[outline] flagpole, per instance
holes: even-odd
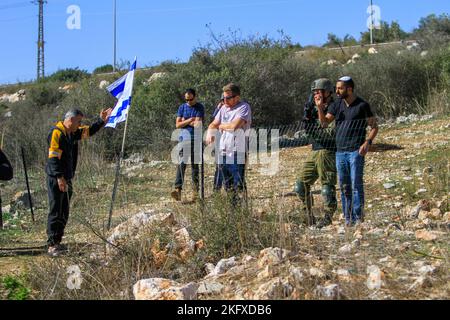
[[[121,150],[116,166],[115,178],[114,183],[110,208],[108,220],[107,230],[110,230],[111,226],[113,209],[118,183],[120,171],[121,162],[123,157],[124,151],[125,142],[127,130],[128,118],[128,114],[127,112],[127,117],[125,123],[124,132]],[[130,109],[131,107],[131,102],[130,104]]]
[[[370,43],[372,46],[373,42],[373,27],[374,29],[373,23],[374,25],[373,16],[373,1],[371,0],[370,2],[371,18],[370,16],[371,21],[370,28]]]
[[[109,86],[107,90],[111,92],[118,87],[117,81],[125,81],[125,86],[122,90],[121,94],[125,94],[123,90],[127,90],[128,99],[128,105],[123,112],[126,117],[122,143],[121,149],[116,166],[115,178],[114,183],[108,220],[107,230],[110,230],[112,221],[112,216],[113,210],[118,184],[119,179],[121,162],[124,155],[125,142],[126,138],[128,123],[129,111],[131,107],[132,101],[132,90],[134,78],[134,74],[136,67],[137,57],[135,57],[134,62],[125,80],[123,80],[123,77],[113,83],[111,91]],[[119,101],[116,107],[122,103],[122,108],[126,101],[124,97],[120,96]],[[116,97],[119,97],[119,93],[115,92],[113,95]],[[114,129],[118,122],[113,121],[114,123]],[[130,72],[134,72],[130,76]],[[127,82],[131,80],[131,84]],[[122,122],[123,120],[119,121]],[[117,116],[117,114],[114,115]]]
[[[124,152],[125,140],[127,131],[128,117],[128,112],[127,114],[127,118],[125,122],[124,133],[122,144],[121,153],[121,157],[123,157]],[[131,108],[131,104],[130,102],[130,107],[128,108]]]
[[[116,70],[116,42],[117,44],[116,37],[116,0],[113,0],[113,72],[117,71]]]

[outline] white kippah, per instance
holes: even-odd
[[[344,76],[340,78],[339,77],[339,81],[340,81],[346,82],[351,80],[353,79],[349,76]]]

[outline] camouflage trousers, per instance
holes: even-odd
[[[331,218],[334,213],[337,209],[336,189],[337,177],[335,152],[323,149],[323,150],[312,151],[303,165],[296,184],[296,191],[301,201],[302,210],[307,212],[308,216],[312,216],[313,198],[311,194],[311,186],[319,179],[322,186],[321,192],[325,211],[325,216]]]

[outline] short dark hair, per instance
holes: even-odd
[[[240,96],[240,89],[238,85],[234,83],[230,83],[223,87],[223,92],[231,91],[233,95],[237,95]]]
[[[344,76],[340,78],[339,77],[338,82],[340,82],[344,83],[344,84],[347,88],[349,87],[353,89],[354,89],[355,85],[353,79],[349,76]]]
[[[196,92],[195,89],[191,88],[189,88],[185,90],[185,94],[191,94],[195,97],[196,96]]]

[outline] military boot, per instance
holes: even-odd
[[[179,188],[174,188],[176,189],[171,192],[171,197],[176,201],[181,201],[181,190],[183,189]]]
[[[332,214],[328,213],[325,213],[325,216],[318,222],[317,227],[319,229],[329,225],[332,223]]]

